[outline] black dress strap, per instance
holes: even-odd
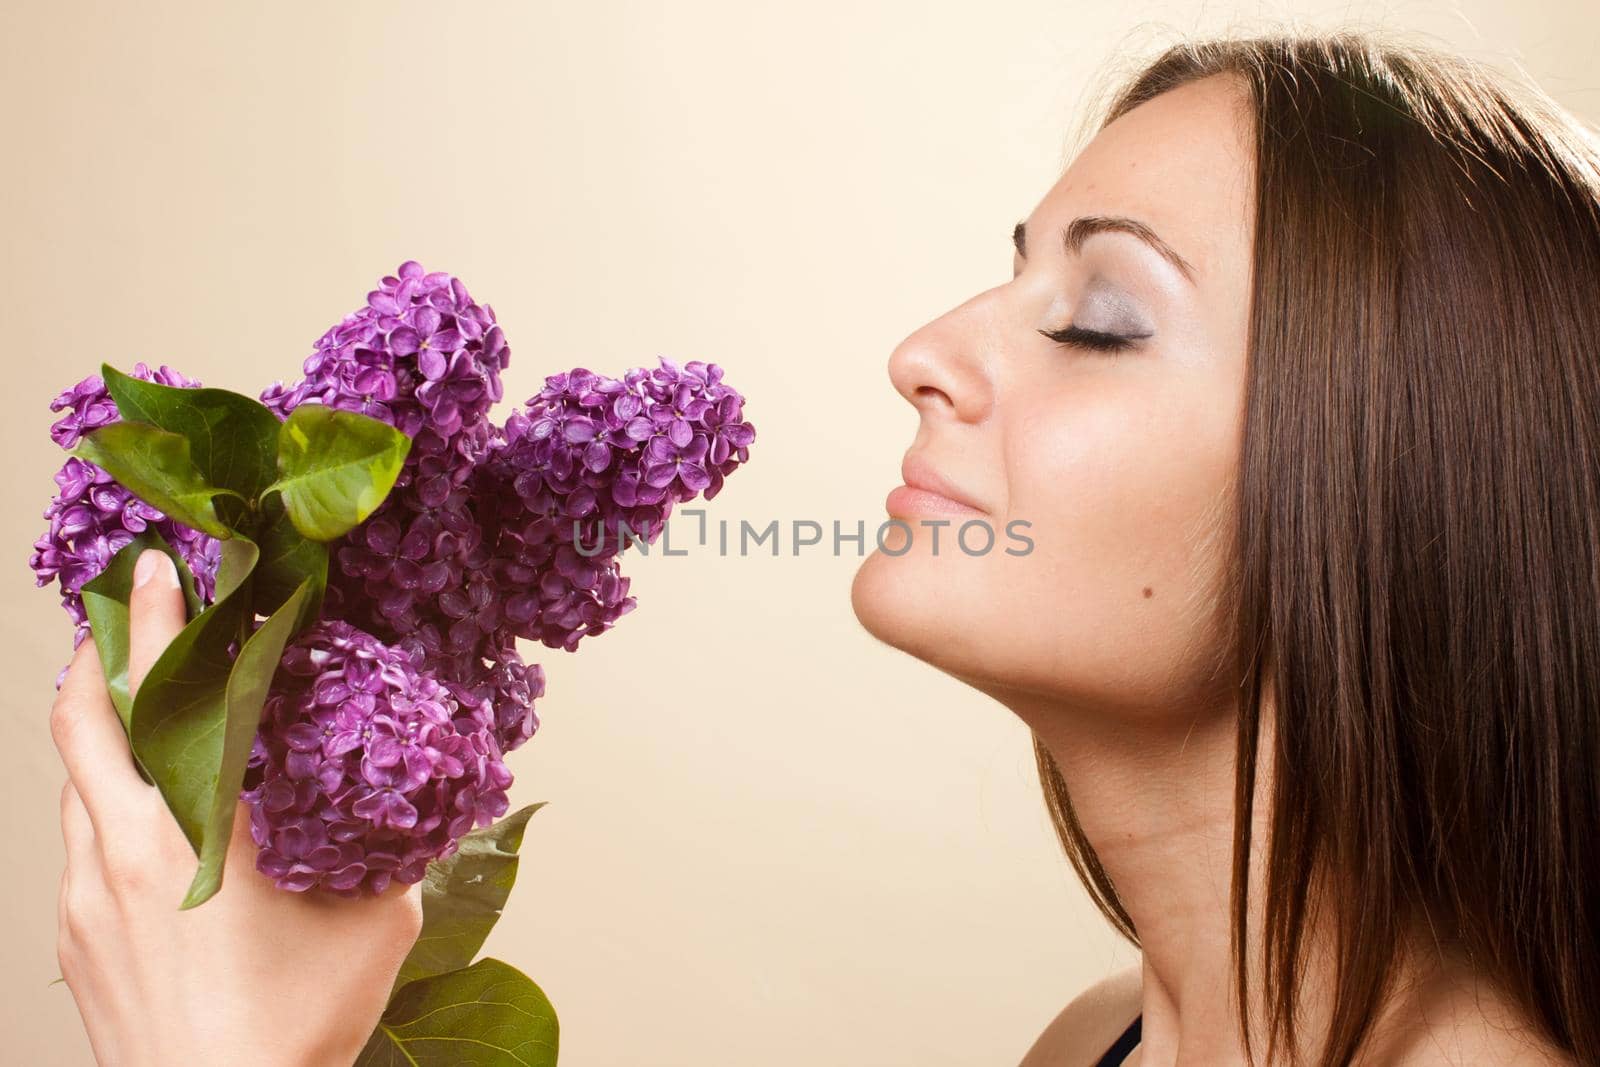
[[[1095,1067],[1119,1067],[1140,1042],[1142,1029],[1142,1014],[1133,1020],[1127,1028],[1102,1056]]]

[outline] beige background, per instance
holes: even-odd
[[[498,312],[513,347],[507,399],[521,401],[550,373],[579,364],[613,373],[663,354],[724,364],[759,430],[750,465],[710,507],[713,520],[876,522],[916,423],[884,371],[893,344],[925,320],[1009,275],[1009,231],[1053,182],[1090,88],[1177,33],[1258,26],[1261,15],[1412,29],[1486,59],[1520,65],[1586,118],[1600,113],[1600,10],[1591,1],[1457,4],[868,3],[756,4],[57,4],[8,0],[0,27],[8,401],[16,414],[4,421],[3,664],[8,680],[0,722],[8,862],[0,1060],[24,1065],[90,1063],[68,990],[53,986],[59,768],[45,719],[70,632],[52,591],[35,590],[23,564],[62,457],[48,439],[48,398],[101,362],[165,361],[208,383],[253,393],[273,377],[293,377],[313,341],[406,257],[457,274]],[[560,1011],[565,1065],[1013,1064],[1068,996],[1133,957],[1098,919],[1061,858],[1042,811],[1026,734],[1004,709],[871,639],[849,612],[848,584],[859,557],[839,557],[813,547],[782,558],[654,557],[631,564],[640,609],[575,657],[540,649],[550,678],[540,735],[512,758],[515,802],[550,801],[530,825],[519,889],[488,947],[540,981]]]

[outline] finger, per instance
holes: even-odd
[[[68,913],[67,908],[69,877],[68,869],[64,868],[60,880],[58,892],[58,941],[63,942],[68,938]]]
[[[63,787],[61,801],[61,818],[63,838],[69,870],[76,871],[82,876],[87,874],[98,861],[97,843],[92,822],[79,794],[69,778]]]
[[[236,803],[226,862],[226,871],[253,869],[260,849],[252,835],[250,805],[241,801]],[[242,881],[246,876],[240,875]]]
[[[68,869],[64,868],[59,883],[57,909],[57,934],[56,939],[57,957],[61,980],[66,982],[76,998],[77,993],[77,944],[73,935],[68,902],[71,891],[69,887],[70,877]]]
[[[135,563],[129,606],[129,692],[133,694],[156,660],[187,621],[186,606],[175,567],[170,557],[160,549],[145,549]]]
[[[100,837],[105,835],[104,816],[136,801],[147,787],[137,773],[124,729],[111,701],[93,638],[86,638],[76,651],[50,713],[51,734],[69,775]]]

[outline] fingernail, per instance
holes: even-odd
[[[145,549],[136,561],[133,576],[135,588],[143,587],[159,574],[162,578],[162,584],[173,587],[177,586],[177,574],[165,552],[158,549]]]

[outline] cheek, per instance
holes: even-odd
[[[869,633],[982,688],[1024,689],[1090,709],[1122,715],[1169,714],[1177,704],[1212,699],[1225,683],[1217,673],[1227,634],[1217,586],[1234,527],[1231,493],[1238,455],[1239,394],[1226,383],[1203,380],[1198,371],[1154,362],[1148,376],[1119,372],[1074,378],[1067,386],[1016,392],[999,429],[993,486],[1004,490],[1005,513],[994,520],[998,547],[978,557],[960,553],[947,530],[938,555],[921,533],[904,556],[874,552],[861,564],[852,587],[852,607]],[[1007,554],[1025,546],[1007,535],[1008,524],[1022,522],[1017,534],[1033,542],[1026,554]]]
[[[1181,374],[1143,376],[1116,374],[1037,400],[1017,416],[1006,447],[1011,518],[1031,521],[1035,549],[997,587],[1010,617],[1035,620],[1009,665],[1017,683],[1103,706],[1148,707],[1187,697],[1186,690],[1205,684],[1219,651],[1217,584],[1232,523],[1230,496],[1238,455],[1237,400],[1230,392]]]

